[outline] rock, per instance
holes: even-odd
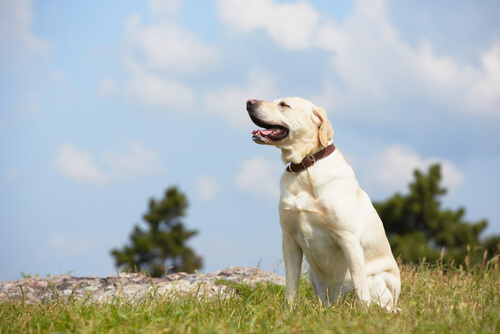
[[[15,300],[22,300],[26,303],[33,303],[39,301],[48,301],[60,298],[88,298],[93,300],[106,302],[121,299],[129,300],[143,298],[152,294],[156,294],[168,298],[174,298],[187,295],[195,295],[200,298],[212,299],[217,298],[225,299],[235,296],[234,290],[217,282],[228,281],[253,286],[258,283],[267,282],[281,285],[285,285],[285,277],[255,268],[249,268],[232,266],[223,270],[205,274],[174,273],[162,278],[151,278],[143,274],[133,273],[121,273],[115,276],[100,277],[76,277],[65,275],[41,278],[27,278],[4,282],[0,282],[0,301]]]

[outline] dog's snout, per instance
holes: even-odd
[[[257,103],[257,101],[253,99],[249,99],[246,104],[247,106],[247,108],[251,108],[255,106]]]

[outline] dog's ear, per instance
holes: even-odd
[[[317,123],[319,129],[318,132],[319,140],[323,147],[327,147],[328,145],[328,141],[332,139],[334,134],[333,128],[332,128],[331,124],[328,119],[325,111],[322,107],[318,107],[314,106],[313,109],[313,113],[318,119],[319,117],[319,123]]]

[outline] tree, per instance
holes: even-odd
[[[196,230],[187,230],[181,220],[185,214],[188,204],[186,197],[174,186],[165,191],[165,197],[161,200],[149,199],[149,211],[143,215],[143,219],[148,225],[148,229],[144,230],[136,224],[130,236],[131,245],[126,245],[122,250],[114,249],[111,252],[115,259],[116,266],[128,269],[145,270],[153,277],[160,277],[168,271],[177,272],[183,271],[191,273],[202,267],[202,258],[196,255],[194,251],[185,244],[187,240],[198,233]]]
[[[373,203],[384,224],[393,252],[397,256],[401,255],[405,261],[417,262],[424,257],[431,262],[440,258],[442,249],[445,249],[445,259],[454,260],[459,263],[466,261],[470,263],[481,261],[485,250],[488,250],[488,258],[498,252],[500,237],[494,236],[482,242],[478,239],[480,234],[487,226],[487,220],[482,220],[472,223],[464,220],[465,208],[461,207],[456,210],[442,209],[439,198],[446,193],[446,189],[439,186],[441,175],[440,165],[436,164],[429,167],[427,176],[416,169],[414,173],[415,180],[409,184],[410,192],[407,196],[398,193],[384,202]]]

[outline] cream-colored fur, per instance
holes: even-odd
[[[336,149],[331,155],[317,162],[311,167],[299,173],[284,172],[281,178],[281,196],[279,206],[280,220],[283,236],[282,244],[286,275],[286,300],[291,303],[295,299],[304,255],[309,265],[309,278],[315,294],[326,304],[354,290],[358,301],[363,304],[375,303],[388,310],[395,309],[400,291],[400,273],[392,253],[381,221],[368,196],[360,187],[352,169],[347,163],[340,150]],[[299,163],[307,156],[313,154],[332,143],[333,130],[324,110],[301,98],[285,98],[270,102],[251,100],[247,101],[247,109],[255,122],[284,127],[288,129],[288,136],[278,140],[256,141],[262,144],[273,145],[281,149],[283,162]]]

